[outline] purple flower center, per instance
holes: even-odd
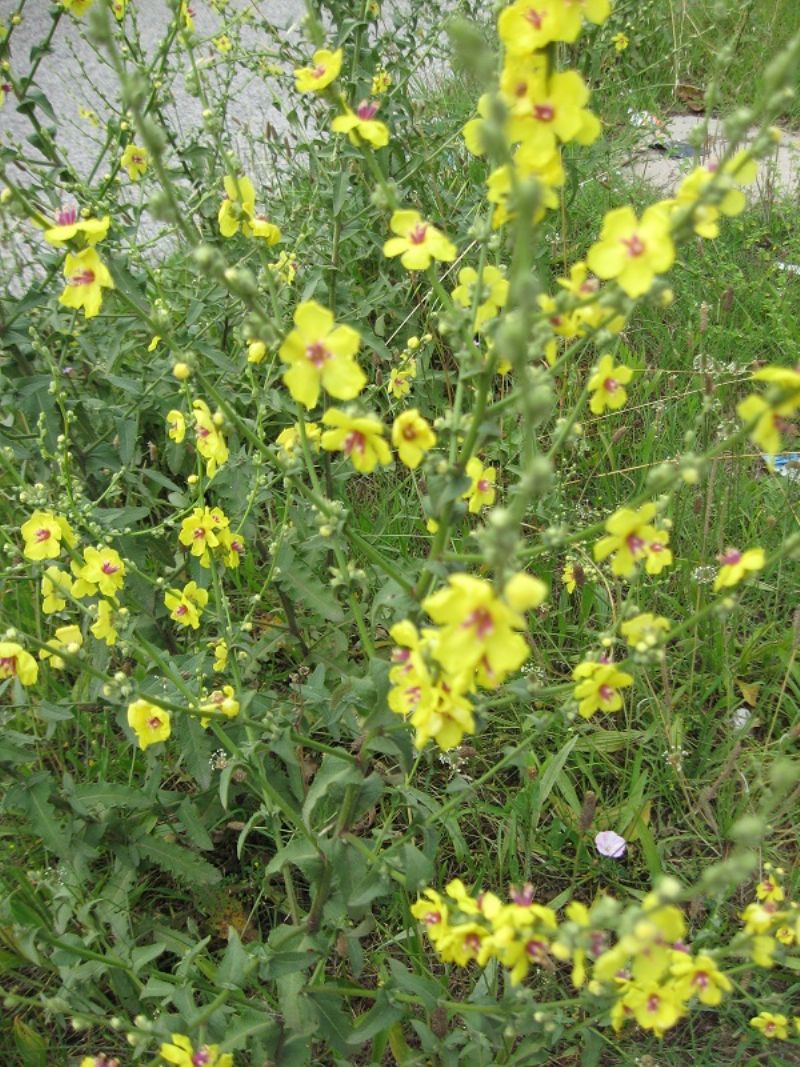
[[[332,354],[321,341],[315,341],[306,346],[306,356],[313,365],[319,369],[323,366],[326,361],[331,358]]]
[[[539,104],[534,107],[534,114],[535,118],[542,122],[551,122],[555,116],[555,110],[553,106],[548,104]]]
[[[414,245],[420,245],[424,243],[426,239],[426,235],[428,227],[427,224],[422,223],[418,223],[413,230],[409,233],[408,238],[409,242]]]
[[[15,655],[10,657],[6,657],[0,658],[0,671],[14,676],[17,672],[17,659]]]
[[[630,533],[626,539],[627,546],[632,554],[635,555],[644,550],[646,544],[644,540],[635,533]]]
[[[612,699],[615,693],[614,688],[606,684],[607,685],[601,685],[598,691],[601,700],[606,702]]]
[[[731,566],[737,564],[741,561],[742,555],[737,549],[729,548],[724,554],[720,556],[720,560],[723,565]]]
[[[358,105],[356,112],[359,119],[364,120],[372,120],[378,112],[379,104],[365,100]]]
[[[604,380],[603,385],[603,389],[609,393],[613,393],[619,388],[619,384],[617,380],[613,378],[609,377]]]
[[[56,215],[56,224],[62,226],[73,225],[77,220],[77,207],[73,205],[62,205]]]
[[[475,627],[476,636],[481,639],[485,639],[493,633],[494,627],[494,621],[490,612],[485,608],[478,608],[468,616],[462,625],[464,628]]]
[[[90,285],[94,283],[95,279],[95,275],[93,271],[89,269],[86,269],[70,276],[67,283],[76,287]]]
[[[644,243],[636,233],[635,233],[629,238],[622,239],[622,243],[628,248],[628,254],[632,257],[636,258],[644,254],[646,247]]]
[[[344,440],[343,449],[346,455],[350,455],[354,450],[363,455],[365,450],[366,442],[365,436],[361,433],[357,431],[351,431]]]
[[[120,568],[109,561],[105,561],[102,565],[101,569],[106,575],[110,575],[118,572]]]
[[[191,1060],[193,1067],[204,1067],[211,1062],[210,1053],[207,1046],[203,1046],[194,1053]]]
[[[543,15],[535,9],[531,8],[525,13],[526,20],[530,22],[536,30],[540,30],[543,22]]]

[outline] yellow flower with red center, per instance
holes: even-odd
[[[789,1035],[789,1021],[784,1014],[761,1011],[758,1016],[750,1019],[750,1026],[760,1031],[766,1039],[787,1040]]]
[[[26,559],[37,561],[59,557],[62,541],[71,548],[75,543],[75,535],[66,519],[49,511],[36,510],[21,527],[21,533],[25,542],[23,553]]]
[[[601,359],[594,373],[589,379],[588,388],[592,394],[590,402],[590,410],[597,415],[601,415],[607,409],[614,411],[619,409],[627,402],[627,394],[624,385],[630,382],[634,372],[630,368],[622,364],[615,364],[612,355],[605,355]]]
[[[475,304],[477,286],[477,305],[474,326],[478,332],[490,320],[496,317],[507,301],[509,286],[509,282],[498,268],[491,266],[485,266],[479,286],[478,283],[478,273],[474,268],[468,267],[462,269],[458,276],[459,285],[452,291],[453,300],[462,307],[472,309]]]
[[[585,661],[576,666],[573,672],[573,678],[578,682],[574,690],[574,697],[579,702],[578,713],[584,718],[590,718],[596,711],[613,712],[620,710],[623,706],[623,698],[618,690],[633,685],[632,676],[618,669],[611,662]]]
[[[107,646],[111,647],[115,645],[118,638],[118,632],[115,628],[113,610],[111,604],[105,600],[100,600],[97,605],[97,618],[90,628],[91,632],[96,639],[104,641]]]
[[[505,164],[492,171],[487,180],[487,201],[496,205],[492,218],[492,226],[496,229],[516,218],[516,210],[509,207],[509,199],[514,187],[514,171],[518,182],[521,178],[535,179],[539,184],[539,202],[533,213],[531,221],[535,224],[543,219],[547,211],[556,208],[560,201],[556,190],[565,182],[565,174],[558,150],[544,155],[524,142],[515,152],[513,165]]]
[[[401,462],[407,467],[412,470],[418,467],[426,453],[435,446],[437,438],[429,424],[419,413],[416,409],[409,409],[394,420],[392,431],[392,442],[397,450]]]
[[[457,253],[454,245],[438,229],[428,222],[416,211],[403,209],[394,211],[390,221],[391,231],[396,235],[385,242],[383,252],[386,257],[400,256],[402,265],[407,269],[412,271],[428,269],[433,259],[445,262],[450,262],[455,259]]]
[[[341,451],[350,459],[356,470],[362,473],[371,473],[378,464],[389,466],[392,462],[391,451],[384,437],[384,426],[377,418],[366,416],[352,416],[339,409],[331,408],[324,415],[322,420],[325,425],[333,428],[322,433],[321,446],[325,451]]]
[[[81,16],[92,6],[95,0],[60,0],[61,6],[72,15]]]
[[[671,984],[660,984],[655,981],[640,984],[636,983],[630,986],[622,998],[622,1003],[633,1015],[638,1025],[647,1030],[652,1030],[655,1036],[660,1037],[680,1020],[685,1013],[685,1008]]]
[[[229,521],[220,509],[204,507],[205,508],[195,508],[190,516],[183,520],[179,537],[180,544],[191,548],[191,554],[198,557],[202,566],[210,567],[210,557],[209,550],[218,547],[220,543],[218,532],[229,526]]]
[[[222,414],[212,415],[208,406],[203,400],[198,398],[193,402],[192,407],[195,423],[196,446],[199,453],[206,461],[206,474],[208,478],[213,478],[219,468],[223,466],[230,456],[221,428]]]
[[[525,608],[513,608],[505,597],[500,598],[490,582],[463,574],[456,574],[449,577],[447,586],[424,600],[422,607],[440,628],[433,656],[454,679],[477,670],[478,683],[487,688],[495,688],[524,663],[529,654],[528,644],[520,632],[526,630],[526,622],[522,611],[536,605],[530,598],[534,591],[530,586],[529,596],[522,598],[518,585],[506,585],[516,604],[525,603]],[[535,591],[540,604],[547,592],[539,582]]]
[[[360,337],[357,331],[348,325],[337,325],[331,311],[312,300],[300,304],[294,314],[295,329],[290,332],[279,349],[279,358],[288,365],[282,379],[293,398],[310,410],[316,405],[321,388],[337,399],[350,400],[358,396],[366,383],[366,376],[355,360],[360,344]]]
[[[222,553],[222,561],[227,568],[237,569],[246,552],[246,543],[244,537],[241,533],[231,531],[229,528],[225,527],[220,530],[219,535],[220,548]]]
[[[465,472],[472,482],[469,488],[461,497],[469,501],[468,509],[471,514],[478,514],[482,508],[492,506],[496,497],[496,469],[492,467],[485,467],[479,457],[472,457],[466,465]]]
[[[538,87],[532,84],[524,98],[517,98],[508,125],[507,133],[510,143],[525,142],[527,151],[547,157],[556,150],[558,143],[577,142],[582,145],[590,145],[600,136],[601,126],[598,117],[586,108],[590,95],[588,88],[579,73],[570,70],[554,74]]]
[[[130,704],[127,710],[127,723],[136,735],[140,748],[144,750],[153,744],[166,740],[171,735],[171,717],[169,711],[153,704],[146,699],[140,698]]]
[[[93,247],[88,247],[75,254],[67,253],[64,266],[64,274],[67,283],[59,298],[59,303],[66,307],[77,310],[82,308],[86,319],[94,317],[99,313],[102,303],[102,288],[116,288],[111,275]]]
[[[180,625],[197,629],[199,624],[203,609],[207,604],[209,596],[206,590],[198,586],[195,581],[190,581],[181,589],[169,589],[164,595],[164,604],[170,612],[170,617]]]
[[[17,678],[23,686],[29,686],[35,684],[38,678],[39,667],[34,657],[29,653],[16,641],[0,641],[0,681],[10,678]]]
[[[114,597],[123,585],[126,572],[126,565],[115,549],[102,546],[96,548],[88,546],[83,552],[83,566],[73,561],[72,570],[78,580],[73,588],[75,597],[93,596],[98,588],[104,596]]]
[[[771,873],[766,873],[765,878],[756,885],[755,890],[756,896],[759,901],[767,901],[773,903],[781,903],[785,898],[785,893],[783,888],[777,877]],[[765,870],[771,872],[772,868],[769,864],[765,864]],[[785,873],[779,868],[776,873],[778,875]]]
[[[160,1053],[161,1058],[177,1067],[233,1067],[233,1057],[231,1053],[219,1054],[219,1045],[199,1045],[196,1050],[187,1036],[177,1033],[171,1033],[171,1044],[163,1043],[160,1048]]]
[[[513,56],[529,54],[543,49],[553,41],[574,42],[581,29],[581,11],[566,0],[516,0],[501,11],[498,20],[498,30],[500,38],[508,53]]]
[[[338,76],[342,67],[343,53],[342,48],[332,52],[326,49],[320,49],[313,54],[311,66],[296,69],[294,73],[296,89],[301,92],[320,92],[329,86]]]
[[[168,429],[168,436],[176,443],[182,443],[185,438],[186,430],[186,423],[185,418],[182,412],[176,409],[173,409],[168,412],[166,417]]]
[[[81,218],[75,205],[63,205],[57,213],[53,225],[45,229],[44,234],[45,240],[54,247],[59,247],[74,238],[79,238],[79,242],[90,248],[106,237],[110,223],[110,216],[106,215],[102,219],[90,218]]]
[[[687,1001],[696,996],[703,1005],[716,1006],[720,1004],[724,993],[731,992],[733,987],[730,979],[719,970],[711,957],[703,954],[693,957],[688,953],[676,953],[669,971],[673,980],[672,985],[677,996],[683,1001]]]
[[[357,146],[362,142],[369,144],[372,148],[378,149],[387,145],[389,140],[389,132],[386,125],[375,118],[380,105],[364,99],[354,111],[348,108],[343,115],[337,116],[332,123],[332,131],[339,133],[346,133],[351,143]]]
[[[51,614],[62,610],[66,605],[64,594],[72,594],[73,584],[69,574],[54,566],[49,566],[43,575],[41,589],[43,601],[42,610],[44,614]]]
[[[759,548],[750,549],[743,552],[733,547],[728,547],[718,558],[721,564],[720,569],[715,578],[714,585],[714,591],[724,588],[730,588],[735,586],[747,576],[763,569],[765,562],[765,552]]]
[[[408,396],[411,390],[411,382],[417,375],[416,360],[412,359],[400,367],[392,367],[390,371],[387,392],[396,400],[400,400]]]
[[[655,503],[647,503],[637,509],[621,508],[608,518],[605,525],[608,535],[600,539],[594,546],[594,557],[597,562],[612,556],[611,570],[614,575],[628,577],[634,572],[638,563],[644,560],[647,573],[659,573],[662,568],[672,562],[672,554],[666,546],[669,532],[657,530],[651,523],[657,512]]]
[[[234,688],[228,684],[220,689],[213,691],[201,705],[200,710],[203,714],[201,720],[201,726],[205,728],[212,717],[220,715],[230,718],[236,717],[240,710],[240,704],[236,698]]]
[[[625,33],[620,31],[612,36],[611,40],[614,45],[615,50],[620,53],[626,50],[630,44],[629,39]]]
[[[54,637],[39,652],[39,659],[44,660],[50,660],[50,664],[54,669],[59,670],[65,668],[65,660],[59,653],[65,652],[71,655],[77,654],[83,643],[83,636],[79,626],[73,624],[57,628]]]
[[[610,211],[604,218],[599,241],[590,247],[586,259],[589,269],[602,279],[614,278],[629,296],[635,298],[649,291],[657,275],[664,273],[672,267],[675,259],[675,247],[671,237],[669,209],[663,205],[657,204],[647,208],[640,221],[631,207],[624,207]]]
[[[269,245],[273,245],[281,239],[281,233],[278,227],[271,223],[264,217],[255,215],[255,191],[251,180],[245,176],[235,176],[226,175],[224,179],[225,197],[220,206],[218,214],[218,222],[221,234],[226,238],[234,236],[240,228],[244,236],[265,239]]]
[[[147,172],[149,165],[149,154],[146,148],[130,144],[126,148],[120,160],[120,166],[126,170],[131,181],[138,181]]]

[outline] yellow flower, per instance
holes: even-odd
[[[761,1011],[758,1016],[750,1019],[750,1026],[761,1031],[765,1038],[770,1039],[786,1040],[788,1037],[788,1020],[786,1016],[782,1014],[774,1014],[767,1011]]]
[[[669,972],[674,980],[672,985],[677,996],[685,1002],[696,996],[703,1005],[718,1006],[722,999],[723,993],[732,992],[732,982],[717,967],[712,958],[703,954],[693,957],[688,953],[676,953]]]
[[[239,714],[240,706],[232,686],[226,684],[222,689],[213,691],[201,706],[200,711],[205,713],[201,719],[201,726],[205,727],[215,714],[220,714],[229,718],[234,718]]]
[[[64,265],[64,273],[67,283],[59,298],[59,303],[66,307],[77,310],[83,308],[86,319],[94,317],[99,313],[102,303],[102,288],[116,288],[111,275],[92,246],[88,247],[76,254],[67,253]]]
[[[558,142],[566,143],[576,141],[583,146],[593,143],[601,133],[600,119],[585,107],[590,95],[588,88],[578,72],[570,70],[554,74],[546,81],[537,82],[534,78],[527,83],[525,96],[515,98],[507,128],[508,139],[513,143],[524,141],[527,152],[546,157],[556,150]]]
[[[73,572],[82,584],[75,591],[76,596],[92,596],[98,588],[103,595],[113,597],[123,587],[126,570],[126,565],[115,549],[102,546],[98,548],[89,547],[84,550],[83,555],[84,562],[82,566],[72,563]]]
[[[431,224],[423,220],[418,212],[410,210],[396,210],[390,219],[390,227],[395,236],[386,241],[383,248],[384,255],[388,257],[401,256],[401,263],[408,270],[426,270],[433,259],[446,262],[452,261],[456,256],[456,248],[442,233]]]
[[[657,275],[669,270],[675,261],[675,249],[670,232],[670,218],[668,209],[664,205],[656,204],[646,209],[640,221],[629,206],[613,210],[605,215],[599,241],[590,247],[586,259],[589,269],[602,279],[615,278],[623,290],[631,297],[638,297],[649,291]]]
[[[275,442],[281,449],[286,456],[291,456],[301,445],[301,437],[299,425],[296,424],[281,431]],[[312,450],[319,453],[321,430],[316,422],[305,422],[306,437]]]
[[[500,270],[492,266],[486,266],[483,271],[475,319],[475,328],[480,331],[487,321],[493,319],[506,304],[508,293],[509,283]],[[455,302],[465,308],[472,309],[475,299],[475,289],[479,274],[474,268],[466,267],[460,271],[458,277],[459,284],[451,293]]]
[[[95,0],[60,0],[62,7],[71,14],[77,16],[82,16],[92,5]]]
[[[180,410],[172,409],[167,414],[168,436],[176,443],[181,444],[185,438],[186,430],[186,423],[184,415]]]
[[[645,651],[659,643],[663,634],[669,632],[670,624],[668,619],[648,613],[641,613],[622,623],[620,627],[620,631],[629,646],[641,652]]]
[[[391,84],[391,76],[383,68],[379,68],[372,77],[371,90],[372,95],[380,95],[388,91]]]
[[[346,133],[352,144],[357,145],[363,141],[376,149],[382,148],[389,143],[389,131],[385,124],[374,118],[380,106],[364,99],[354,111],[347,109],[344,115],[338,116],[332,121],[332,131],[339,133]]]
[[[126,148],[121,158],[120,165],[127,170],[130,180],[137,181],[147,172],[149,165],[149,154],[146,148],[130,144]]]
[[[338,76],[341,69],[343,56],[342,49],[337,49],[334,53],[324,48],[315,52],[312,58],[313,66],[295,69],[294,73],[296,84],[296,89],[301,92],[307,92],[311,91],[320,92],[332,83]]]
[[[198,629],[202,611],[209,599],[208,593],[205,589],[198,587],[197,582],[191,581],[181,589],[170,589],[164,595],[164,604],[170,612],[170,617],[180,625],[190,627],[194,629]]]
[[[18,643],[11,641],[0,641],[0,680],[16,677],[23,686],[29,686],[35,684],[38,678],[38,665],[33,656],[22,648]]]
[[[624,387],[631,380],[633,373],[630,368],[622,364],[615,364],[612,355],[604,355],[600,361],[594,373],[589,380],[588,387],[592,395],[590,402],[590,410],[597,415],[602,415],[606,408],[616,411],[627,402],[627,393]]]
[[[155,350],[161,340],[161,335],[154,335],[149,343],[147,347],[147,351],[151,352]]]
[[[760,396],[756,394],[751,394],[737,405],[737,413],[744,424],[753,423],[749,432],[750,439],[769,456],[773,457],[779,453],[782,447],[781,430],[783,422],[782,417]]]
[[[378,419],[371,417],[355,417],[335,408],[331,408],[323,416],[322,423],[335,428],[322,433],[321,444],[322,448],[328,451],[341,451],[349,457],[356,470],[363,473],[371,473],[378,464],[389,465],[392,461],[390,448],[384,439],[384,426]]]
[[[69,547],[75,545],[75,536],[66,519],[51,512],[36,510],[20,528],[25,544],[23,553],[26,559],[37,561],[59,557],[62,538]]]
[[[668,540],[668,532],[657,530],[651,523],[657,511],[655,503],[648,503],[637,509],[621,508],[608,518],[605,525],[608,535],[600,539],[594,546],[594,557],[596,561],[601,561],[612,555],[612,574],[628,578],[634,571],[638,563],[644,559],[647,573],[659,573],[662,568],[672,562],[672,552],[664,546]]]
[[[333,313],[313,300],[299,304],[294,315],[295,329],[290,332],[279,349],[279,359],[290,366],[283,374],[283,380],[293,398],[310,410],[316,405],[321,387],[335,399],[348,400],[355,398],[366,384],[366,376],[355,360],[360,344],[360,336],[351,326],[335,325]]]
[[[390,371],[387,391],[394,399],[399,400],[403,399],[408,396],[411,390],[411,382],[416,376],[416,361],[412,358],[409,362],[400,367],[392,367]]]
[[[219,535],[220,548],[224,554],[222,556],[222,561],[226,567],[233,569],[238,567],[241,559],[244,555],[246,550],[245,540],[242,534],[232,532],[227,527],[220,530]]]
[[[611,40],[614,45],[616,51],[620,53],[627,49],[629,45],[629,39],[624,32],[619,32],[612,36]]]
[[[52,668],[59,670],[65,668],[65,661],[58,653],[62,651],[72,654],[77,653],[83,643],[83,636],[79,626],[73,624],[57,628],[54,636],[44,648],[40,649],[38,657],[42,660],[50,659]]]
[[[95,1056],[86,1056],[81,1059],[80,1067],[120,1067],[118,1058],[110,1058],[102,1054]],[[120,0],[114,0],[115,3]]]
[[[217,532],[229,525],[229,521],[219,509],[212,509],[206,508],[195,508],[190,516],[183,520],[179,538],[180,543],[191,548],[191,554],[200,558],[201,565],[206,567],[210,566],[210,559],[209,550],[218,547],[220,542]]]
[[[436,445],[436,436],[429,424],[419,413],[416,409],[409,409],[394,420],[392,431],[392,442],[397,450],[401,462],[407,467],[412,470],[418,467],[426,453]]]
[[[99,119],[96,113],[93,109],[82,106],[79,109],[79,115],[93,127],[99,127]],[[75,2],[80,2],[80,0],[75,0]],[[89,2],[93,2],[93,0],[89,0]]]
[[[218,214],[218,222],[221,234],[227,238],[234,236],[241,229],[244,236],[265,239],[268,245],[273,245],[281,239],[281,233],[278,227],[271,223],[263,216],[255,215],[255,190],[249,177],[226,175],[223,180],[226,195],[220,206]]]
[[[128,724],[136,735],[141,749],[145,750],[150,745],[167,739],[171,732],[171,717],[169,711],[156,706],[145,699],[139,698],[128,706],[127,717]]]
[[[63,593],[71,594],[73,585],[71,578],[67,573],[54,566],[49,566],[42,577],[42,586],[41,590],[43,599],[42,607],[43,613],[48,614],[60,611],[67,605]]]
[[[253,364],[259,364],[264,360],[266,353],[266,344],[262,341],[255,340],[249,344],[247,354],[247,362]]]
[[[233,46],[229,37],[225,34],[222,34],[212,40],[218,51],[223,54],[230,52]]]
[[[659,985],[656,981],[640,984],[632,984],[622,998],[623,1005],[632,1012],[640,1027],[653,1031],[656,1037],[661,1037],[665,1031],[675,1025],[685,1013],[685,1009],[678,998],[673,987],[669,985]]]
[[[217,470],[225,464],[229,457],[229,452],[223,436],[217,424],[217,419],[212,416],[207,404],[201,399],[196,399],[192,406],[195,422],[196,445],[199,453],[206,461],[206,474],[208,478],[213,478]]]
[[[227,666],[229,650],[225,639],[220,639],[212,645],[214,653],[213,670],[218,673],[223,672]]]
[[[118,632],[114,625],[113,611],[110,603],[105,600],[99,600],[97,607],[97,620],[90,628],[92,634],[98,640],[103,640],[107,646],[111,647],[115,645],[118,638]]]
[[[717,558],[722,564],[714,582],[714,591],[735,586],[750,573],[756,572],[764,568],[765,561],[765,552],[759,548],[750,549],[742,552],[735,548],[730,547]]]
[[[563,0],[517,0],[502,10],[498,19],[498,32],[507,51],[511,56],[524,55],[538,51],[555,41],[574,42],[581,29],[581,12],[573,5],[568,6]]]
[[[111,7],[114,14],[118,21],[121,21],[124,17],[128,1],[129,0],[111,0]]]
[[[189,0],[180,0],[178,12],[178,17],[182,24],[183,29],[189,32],[193,31],[195,27],[193,17],[193,12],[189,4]]]
[[[582,567],[579,572],[575,563],[567,562],[562,571],[561,580],[570,595],[574,593],[579,582],[580,577],[580,584],[583,585],[583,578]]]
[[[756,896],[759,901],[768,901],[774,903],[781,903],[785,898],[785,893],[783,888],[778,879],[769,873],[762,881],[757,884],[755,888]],[[770,865],[766,864],[765,866],[767,870],[771,870]],[[783,871],[779,868],[777,873],[782,875]]]
[[[584,661],[576,666],[572,675],[578,682],[574,690],[574,697],[579,703],[578,711],[581,717],[589,719],[596,711],[613,712],[620,710],[623,706],[623,699],[618,690],[632,685],[633,679],[631,675],[619,670],[611,663],[592,661]]]
[[[64,205],[56,215],[54,225],[48,227],[44,232],[45,239],[52,247],[61,247],[68,241],[77,238],[87,246],[91,248],[106,237],[110,223],[110,216],[106,215],[101,219],[90,218],[84,219],[79,217],[77,209],[74,205]]]
[[[519,632],[527,629],[524,616],[496,593],[490,582],[464,574],[456,574],[449,577],[447,586],[424,600],[422,607],[440,628],[433,656],[454,679],[476,671],[479,684],[487,688],[497,688],[509,674],[518,669],[529,656],[528,644]]]
[[[484,467],[479,457],[471,457],[466,466],[465,473],[471,480],[470,488],[462,495],[462,499],[469,499],[468,511],[473,514],[478,514],[482,508],[493,505],[496,495],[496,469],[492,467]]]

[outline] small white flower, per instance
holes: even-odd
[[[625,854],[627,847],[625,839],[614,831],[601,831],[595,837],[595,845],[600,856],[618,859],[622,858]]]

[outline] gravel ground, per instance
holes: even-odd
[[[50,101],[56,116],[57,141],[78,171],[88,174],[103,142],[104,122],[118,98],[117,77],[102,53],[98,54],[81,33],[87,20],[65,15],[60,21],[53,39],[51,52],[44,56],[35,78],[38,85]],[[248,130],[263,132],[269,122],[279,134],[287,129],[286,119],[271,104],[275,84],[244,71],[234,80],[234,141],[238,151],[247,147]],[[30,70],[29,49],[43,40],[51,27],[51,6],[43,0],[31,0],[26,7],[22,24],[15,28],[12,39],[11,60],[15,73]],[[165,0],[131,0],[126,19],[135,18],[144,50],[152,57],[169,23],[172,14]],[[258,0],[246,5],[294,37],[304,10],[303,0]],[[187,92],[182,75],[172,85],[174,103],[169,111],[183,137],[201,124],[201,104]],[[205,0],[195,0],[193,7],[201,57],[220,58],[210,39],[221,30],[221,19]],[[0,114],[0,137],[23,146],[33,131],[30,123],[9,101]],[[265,34],[244,26],[240,37],[247,47],[269,47]],[[81,108],[93,110],[98,120],[96,127],[79,113]],[[0,0],[0,14],[12,6],[12,0]],[[230,4],[228,10],[244,6],[246,0]]]

